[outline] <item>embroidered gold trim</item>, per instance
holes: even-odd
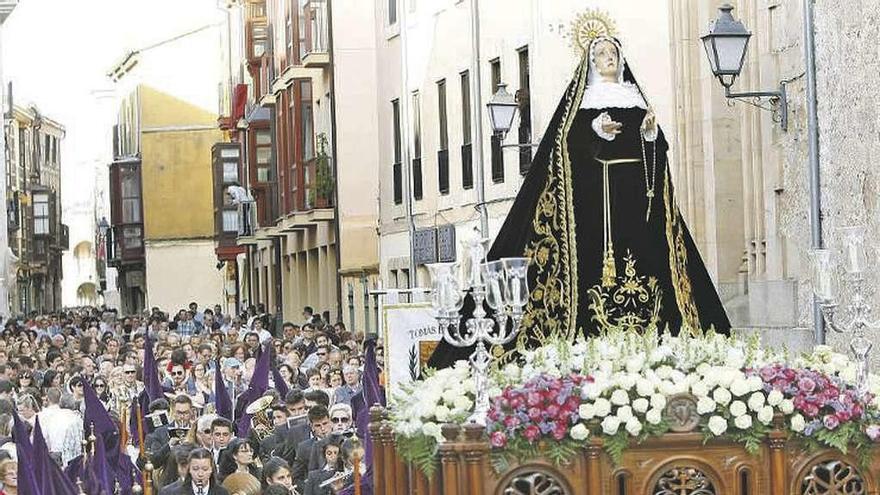
[[[688,263],[686,246],[684,240],[684,230],[682,225],[680,212],[672,196],[671,176],[667,167],[664,182],[664,191],[666,222],[666,233],[669,252],[669,261],[672,283],[675,290],[676,300],[682,319],[682,331],[689,331],[696,334],[703,332],[699,320],[699,315],[693,297],[691,282],[687,270]]]
[[[579,97],[584,93],[588,64],[585,56],[576,70],[576,80],[565,96],[565,107],[551,152],[548,176],[532,222],[535,235],[526,245],[524,255],[534,259],[535,279],[521,324],[521,329],[517,342],[519,348],[525,348],[529,337],[535,338],[540,342],[551,336],[573,339],[577,332],[578,284],[576,227],[573,200],[573,189],[567,139],[571,127],[580,104]]]
[[[639,275],[636,269],[636,261],[631,252],[627,250],[627,254],[624,258],[625,265],[624,274],[616,279],[610,288],[600,284],[591,287],[587,292],[590,302],[589,309],[593,312],[592,320],[596,322],[600,331],[605,332],[615,329],[623,329],[641,332],[657,329],[660,322],[662,306],[662,290],[656,277]]]

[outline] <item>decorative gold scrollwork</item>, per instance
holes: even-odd
[[[674,466],[662,474],[651,491],[652,495],[717,495],[716,488],[709,476],[698,468],[691,466]]]
[[[837,460],[831,460],[814,465],[802,480],[801,495],[867,495],[864,479],[856,468],[844,462]]]
[[[599,283],[588,290],[592,318],[602,330],[621,328],[642,332],[652,328],[656,328],[659,322],[662,303],[662,290],[656,278],[639,275],[636,269],[636,260],[629,250],[624,258],[625,265],[624,274],[618,277],[609,288]]]
[[[501,493],[504,495],[569,495],[568,491],[559,479],[547,472],[535,471],[537,472],[526,472],[512,478]]]

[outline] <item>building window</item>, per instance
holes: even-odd
[[[137,169],[131,168],[122,168],[121,187],[122,209],[122,223],[141,223],[140,200],[140,176]]]
[[[124,249],[138,249],[142,247],[142,229],[139,227],[125,227],[123,230],[123,245]]]
[[[397,23],[397,0],[388,0],[388,24],[393,25]]]
[[[271,179],[270,173],[271,167],[271,136],[269,130],[262,129],[256,131],[255,140],[255,153],[257,181],[262,182],[269,182]]]
[[[238,210],[223,210],[222,215],[223,232],[231,232],[238,233]]]
[[[301,139],[302,160],[307,161],[313,158],[315,147],[314,143],[315,139],[314,130],[313,113],[312,89],[310,80],[300,81],[300,114],[302,126]]]
[[[48,235],[50,232],[50,224],[49,215],[50,211],[49,204],[49,198],[48,193],[42,192],[33,193],[33,204],[34,234],[37,235]]]
[[[448,151],[447,107],[446,102],[446,79],[437,82],[439,129],[438,171],[438,187],[441,194],[449,194],[449,174]]]
[[[412,93],[413,117],[413,146],[412,173],[412,178],[413,196],[415,200],[419,200],[423,199],[421,137],[420,112],[420,93],[417,91]]]
[[[228,184],[229,183],[238,182],[238,166],[237,162],[223,161],[223,182]]]
[[[461,102],[462,130],[461,163],[462,163],[462,185],[464,189],[469,189],[473,187],[473,169],[471,143],[472,136],[471,131],[471,110],[469,71],[465,71],[460,74]]]
[[[297,12],[298,46],[298,56],[297,63],[301,62],[305,55],[307,50],[306,35],[306,2],[309,0],[299,0],[299,4]]]
[[[396,99],[392,101],[393,126],[393,198],[395,204],[402,204],[402,177],[401,164],[402,160],[401,153],[401,132],[400,109],[399,100]]]
[[[494,133],[491,137],[491,169],[493,182],[500,183],[504,181],[504,168],[503,149],[501,146],[501,136]],[[491,87],[490,94],[494,94],[501,82],[501,60],[497,58],[490,61]]]
[[[517,93],[517,100],[519,107],[519,113],[520,119],[518,131],[518,140],[519,144],[524,145],[531,143],[532,139],[530,99],[529,53],[527,46],[518,51],[519,67],[519,89]],[[532,159],[532,150],[531,146],[521,146],[519,150],[519,163],[520,173],[524,175],[529,171]]]
[[[291,2],[286,2],[285,30],[286,38],[286,56],[288,65],[292,65],[294,52],[293,49],[293,41],[296,35],[294,28],[294,23],[293,19],[294,13],[294,5],[295,0]]]

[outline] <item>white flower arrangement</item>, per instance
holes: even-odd
[[[751,452],[756,449],[777,418],[792,432],[808,436],[816,421],[805,417],[783,392],[769,386],[755,371],[776,364],[812,370],[854,384],[856,366],[850,359],[824,346],[817,347],[813,352],[790,359],[786,350],[775,352],[762,349],[756,338],[747,341],[710,333],[700,337],[661,335],[651,332],[642,335],[615,330],[600,338],[582,339],[573,344],[559,341],[523,352],[519,364],[511,363],[493,371],[489,385],[493,401],[507,387],[518,387],[539,375],[561,379],[576,375],[582,377],[574,389],[575,402],[571,409],[571,423],[563,428],[559,437],[569,442],[584,442],[592,435],[604,435],[606,449],[613,444],[618,456],[632,439],[640,440],[669,431],[663,413],[672,398],[685,394],[692,396],[701,419],[700,426],[707,438],[723,436],[744,443]],[[436,371],[419,382],[402,387],[391,403],[393,426],[397,434],[406,437],[429,437],[438,444],[443,442],[440,425],[447,422],[464,423],[474,404],[474,383],[468,362],[460,361],[452,368]],[[880,416],[880,378],[871,374],[868,389],[876,398],[870,407]],[[509,440],[502,424],[494,432],[500,445]]]

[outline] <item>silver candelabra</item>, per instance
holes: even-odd
[[[456,347],[463,348],[475,347],[469,359],[474,374],[475,388],[475,402],[474,411],[469,420],[484,425],[489,408],[489,368],[493,358],[486,346],[502,346],[512,341],[518,333],[529,293],[527,279],[529,258],[506,258],[490,262],[485,262],[487,239],[474,239],[467,242],[467,289],[460,280],[458,263],[437,263],[427,265],[432,278],[432,305],[445,341]],[[468,290],[475,304],[473,315],[463,322],[460,312]],[[488,318],[484,303],[492,310],[493,318]]]
[[[825,322],[834,331],[838,333],[851,332],[850,348],[858,367],[857,374],[857,389],[860,394],[865,394],[868,390],[869,356],[873,344],[865,335],[866,329],[880,329],[880,321],[872,320],[872,309],[865,296],[865,274],[868,264],[868,253],[865,247],[865,226],[860,226],[839,228],[843,258],[841,263],[845,277],[852,289],[852,295],[841,316],[835,293],[837,272],[832,251],[828,249],[815,249],[810,252],[813,266],[814,293],[821,307]]]

